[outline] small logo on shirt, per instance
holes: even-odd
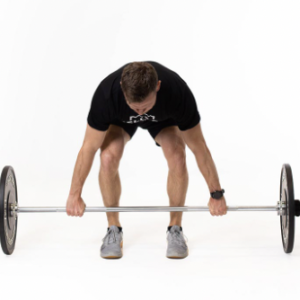
[[[146,114],[143,115],[131,116],[128,118],[131,120],[127,121],[123,121],[123,122],[128,123],[137,123],[145,121],[159,122],[156,119],[155,121],[155,116],[150,115]]]

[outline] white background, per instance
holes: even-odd
[[[300,195],[297,189],[300,179],[299,106],[300,54],[300,5],[298,1],[81,1],[0,1],[0,166],[12,165],[16,173],[20,206],[65,206],[77,155],[82,144],[92,96],[99,82],[109,74],[128,62],[154,60],[177,72],[189,85],[197,101],[203,133],[215,162],[228,205],[275,205],[279,199],[280,172],[283,163],[289,163],[293,169],[296,199]],[[292,255],[286,255],[282,250],[279,217],[273,212],[230,212],[224,217],[213,217],[208,213],[184,213],[183,226],[191,254],[185,260],[170,260],[165,257],[166,245],[165,235],[169,219],[168,213],[120,213],[124,234],[124,256],[121,260],[109,261],[100,258],[99,251],[107,226],[105,214],[85,214],[83,218],[71,218],[64,214],[23,214],[19,216],[19,224],[15,253],[11,256],[0,255],[1,297],[43,299],[63,298],[116,299],[127,297],[134,299],[175,299],[192,298],[215,299],[226,298],[261,299],[267,297],[296,299],[299,280],[300,254],[300,227],[296,224],[295,247]],[[148,132],[139,128],[133,138],[126,146],[119,169],[122,186],[121,205],[168,205],[166,186],[168,170],[161,148],[157,147]],[[186,205],[206,205],[209,199],[208,187],[196,164],[193,154],[187,149],[189,184]],[[82,194],[87,206],[103,206],[98,181],[100,161],[98,151]]]

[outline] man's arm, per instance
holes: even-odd
[[[80,197],[84,183],[89,173],[96,153],[101,146],[106,135],[106,131],[100,131],[95,129],[91,127],[87,124],[87,126],[84,139],[83,144],[78,154],[73,174],[71,186],[69,195]]]
[[[181,132],[183,138],[188,147],[192,151],[195,156],[199,169],[206,181],[210,192],[217,190],[221,190],[221,188],[216,168],[210,152],[207,146],[201,130],[200,121],[197,125],[190,129]]]

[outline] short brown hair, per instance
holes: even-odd
[[[154,67],[150,63],[144,62],[132,62],[126,66],[123,70],[121,77],[121,87],[123,92],[126,96],[127,100],[132,103],[141,103],[150,93],[155,91],[157,86],[158,80],[158,76],[156,71]]]

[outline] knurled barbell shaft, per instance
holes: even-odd
[[[86,207],[84,212],[176,212],[180,211],[184,212],[195,211],[209,211],[209,208],[206,206],[187,206],[181,207],[159,206],[123,206],[121,207]],[[12,206],[11,210],[14,210],[18,213],[27,213],[50,212],[66,212],[66,207],[15,207],[15,210]],[[281,208],[283,209],[286,207],[282,205],[280,207],[278,206],[228,206],[226,211],[277,211]]]

